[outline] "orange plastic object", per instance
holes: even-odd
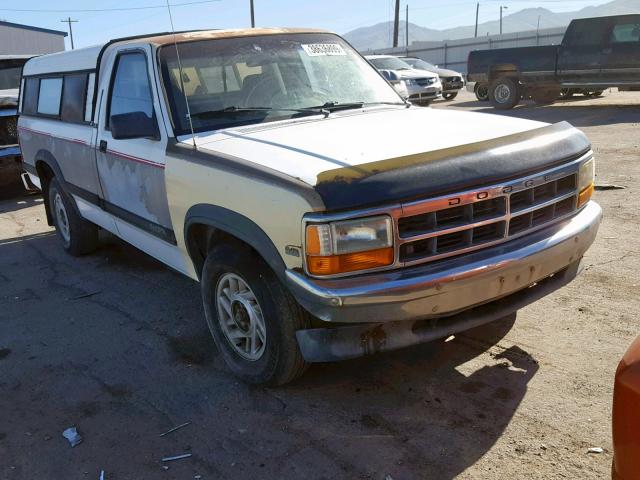
[[[341,255],[323,256],[307,256],[307,267],[310,273],[314,275],[331,275],[387,266],[393,263],[394,257],[393,247],[391,247],[368,251]]]
[[[578,202],[578,208],[585,204],[588,200],[589,201],[592,196],[595,189],[594,187],[594,183],[592,182],[585,188],[579,193]]]
[[[612,473],[612,478],[616,480],[640,480],[640,337],[639,335],[628,349],[620,363],[616,372],[613,400],[612,427],[614,454]]]

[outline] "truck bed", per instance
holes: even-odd
[[[555,75],[557,63],[558,46],[536,46],[473,51],[469,54],[468,65],[468,80],[475,82],[487,82],[491,71],[510,70],[516,70],[521,74],[530,74]]]

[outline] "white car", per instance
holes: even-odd
[[[154,34],[114,40],[104,45],[37,57],[28,61],[23,70],[18,123],[25,170],[44,195],[47,221],[56,228],[62,247],[71,255],[85,255],[98,248],[98,229],[103,228],[200,283],[206,321],[222,358],[237,376],[254,384],[283,384],[300,376],[310,362],[337,361],[434,340],[499,319],[563,286],[579,273],[582,256],[595,239],[602,209],[592,200],[594,157],[586,136],[565,122],[554,125],[503,116],[416,107],[403,100],[363,57],[336,34],[306,29],[245,29]]]
[[[389,80],[389,74],[397,77],[398,81],[406,88],[408,100],[413,103],[421,105],[429,105],[432,101],[441,97],[442,93],[442,85],[439,76],[435,73],[422,70],[417,70],[402,60],[394,56],[388,55],[371,55],[364,57]]]
[[[432,72],[439,76],[442,86],[442,95],[445,100],[453,100],[464,86],[464,78],[462,74],[453,70],[441,68],[417,57],[399,57],[405,62],[412,66],[414,69]]]

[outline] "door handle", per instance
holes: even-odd
[[[107,149],[107,141],[105,140],[100,140],[99,145],[99,151],[105,153],[106,153]]]
[[[606,48],[602,50],[603,55],[604,54],[608,54],[612,53],[612,48]]]

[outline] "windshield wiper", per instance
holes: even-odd
[[[327,101],[323,105],[308,107],[310,109],[324,109],[330,112],[338,110],[360,108],[364,106],[365,102],[360,101],[352,102],[345,102]]]
[[[294,108],[283,108],[261,107],[248,107],[231,106],[216,110],[207,110],[199,112],[191,113],[191,117],[204,117],[224,115],[228,113],[245,112],[291,112],[309,114],[323,114],[326,116],[329,112],[320,107],[316,108],[306,108],[302,109]]]
[[[380,105],[393,105],[404,106],[408,105],[408,102],[365,102],[361,101],[353,102],[340,102],[330,101],[323,104],[323,105],[308,107],[310,109],[322,109],[331,112],[339,110],[355,109],[360,108],[371,106]]]

